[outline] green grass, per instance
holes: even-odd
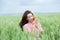
[[[28,40],[27,37],[28,37],[26,33],[21,31],[21,30],[18,24],[19,24],[20,20],[21,20],[21,16],[17,15],[18,16],[0,16],[0,40]],[[44,34],[40,34],[40,40],[60,40],[60,14],[38,14],[40,15],[35,15],[40,22],[44,30]],[[30,35],[29,36],[29,40],[34,40],[33,39],[34,37]],[[30,38],[31,38],[32,39],[30,39]]]

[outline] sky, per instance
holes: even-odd
[[[60,0],[0,0],[0,14],[13,14],[22,13],[27,10],[29,10],[35,13],[35,12],[39,13],[38,12],[42,13],[55,12],[60,12]]]

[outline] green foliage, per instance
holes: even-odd
[[[19,26],[19,21],[20,23],[21,16],[0,16],[0,40],[34,40],[35,39],[33,35],[29,34],[29,36],[27,32],[22,32]],[[40,38],[40,40],[60,40],[60,14],[40,14],[38,15],[34,15],[37,17],[38,21],[40,21],[41,24],[44,30],[44,31],[43,35],[41,32],[39,36]]]

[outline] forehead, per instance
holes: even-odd
[[[32,14],[30,12],[27,16],[30,17],[28,16],[32,16]]]

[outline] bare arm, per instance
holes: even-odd
[[[34,23],[34,24],[37,28],[39,31],[43,33],[44,31],[39,21],[35,20]]]
[[[39,30],[41,30],[39,31],[43,33],[44,31],[40,23],[37,23],[36,26],[38,29]]]

